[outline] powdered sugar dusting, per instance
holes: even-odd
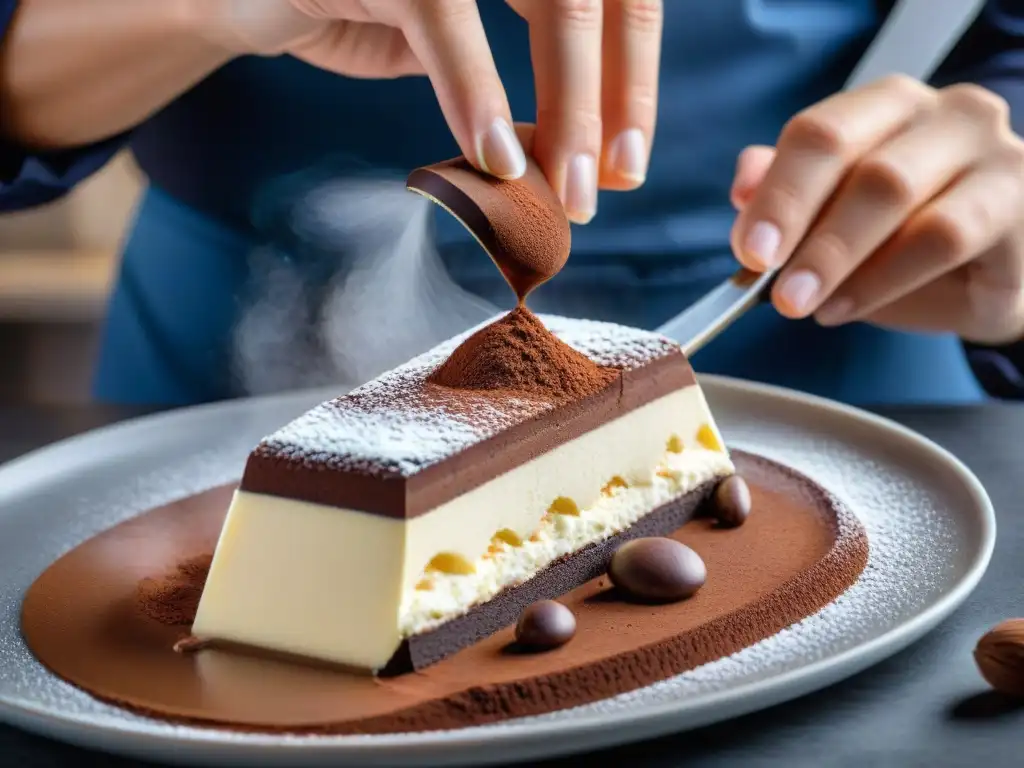
[[[408,476],[493,436],[519,422],[539,415],[552,407],[550,403],[519,398],[497,399],[487,394],[461,390],[456,395],[442,388],[424,385],[428,376],[450,355],[453,350],[482,325],[453,338],[339,398],[323,403],[264,439],[256,451],[263,454],[310,466],[380,475]],[[603,322],[571,319],[555,316],[539,316],[553,334],[600,365],[632,370],[679,350],[678,345],[659,334]]]
[[[586,320],[571,320],[559,317],[540,316],[553,333],[578,351],[586,355],[600,365],[629,369],[633,369],[680,350],[677,343],[659,334],[605,322]]]

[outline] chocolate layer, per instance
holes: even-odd
[[[406,640],[381,672],[381,676],[393,676],[424,668],[486,638],[503,628],[514,625],[525,607],[539,600],[555,599],[604,574],[615,550],[625,541],[646,536],[663,536],[679,529],[696,516],[715,488],[717,481],[710,481],[649,513],[627,529],[601,542],[589,545],[572,555],[559,559],[522,584],[504,590],[487,602],[433,630]]]
[[[288,427],[264,441],[249,457],[241,484],[243,490],[405,519],[416,517],[604,424],[669,393],[695,383],[694,372],[677,345],[657,335],[606,324],[568,322],[565,339],[600,364],[622,369],[607,388],[577,401],[561,404],[434,386],[425,380],[454,346],[445,347],[429,362],[419,361],[309,412],[306,417],[322,435],[307,439]],[[332,430],[340,439],[358,441],[357,430],[379,435],[390,430],[396,443],[416,440],[418,434],[451,435],[449,445],[406,461],[388,461],[363,446],[332,448]],[[594,334],[612,334],[589,347],[583,340]]]
[[[832,495],[802,475],[768,460],[733,452],[738,469],[750,482],[755,509],[742,528],[724,530],[705,517],[694,520],[672,535],[698,552],[708,568],[708,582],[693,598],[663,607],[621,602],[603,576],[560,598],[577,616],[577,635],[564,647],[541,654],[515,654],[510,627],[420,672],[395,678],[375,679],[210,650],[192,654],[175,653],[171,648],[189,629],[160,624],[137,609],[136,597],[139,580],[168,573],[180,563],[214,548],[233,487],[225,487],[180,500],[104,531],[56,560],[29,589],[22,608],[22,632],[30,650],[54,673],[99,698],[161,719],[249,731],[297,733],[388,733],[450,729],[565,709],[634,690],[738,651],[822,609],[855,582],[867,562],[868,543],[862,526]]]

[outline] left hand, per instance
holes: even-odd
[[[779,312],[790,318],[813,317],[824,326],[859,320],[906,330],[955,333],[969,341],[994,345],[1024,339],[1024,141],[1011,131],[1008,107],[1000,97],[976,85],[956,85],[939,90],[900,75],[830,97],[798,114],[783,129],[776,147],[749,147],[740,155],[731,200],[740,212],[732,233],[732,247],[743,265],[758,271],[784,264],[771,298]]]

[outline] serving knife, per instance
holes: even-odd
[[[844,85],[844,90],[851,90],[889,74],[902,73],[923,81],[932,75],[977,16],[985,0],[899,0],[876,37]],[[658,329],[660,333],[679,342],[685,354],[691,355],[707,344],[751,308],[767,298],[779,270],[757,273],[743,268]]]

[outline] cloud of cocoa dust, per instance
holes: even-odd
[[[497,313],[498,308],[456,286],[445,270],[433,238],[434,204],[405,188],[404,179],[322,167],[294,176],[276,185],[261,196],[254,219],[266,243],[251,255],[249,288],[235,336],[235,374],[244,394],[254,395],[323,386],[344,389],[358,385]]]

